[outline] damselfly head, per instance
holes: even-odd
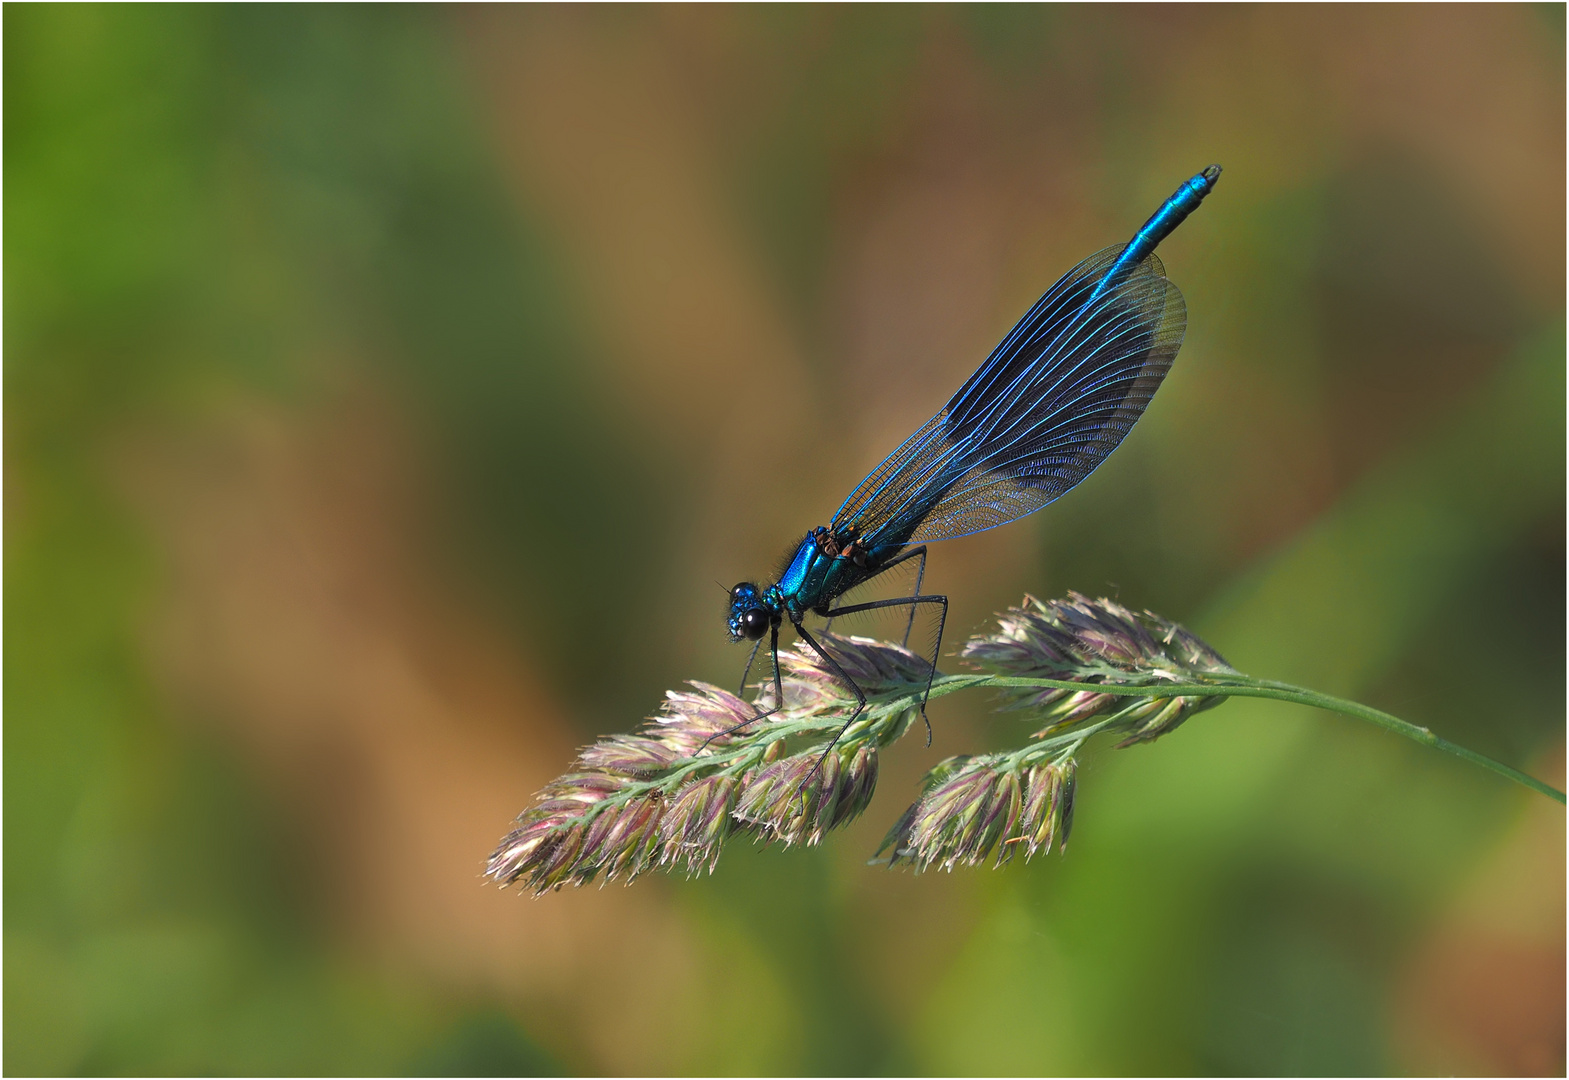
[[[728,626],[732,641],[750,640],[755,641],[760,640],[772,625],[773,616],[763,601],[761,592],[755,584],[743,582],[730,589],[730,605]]]

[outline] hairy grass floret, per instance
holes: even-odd
[[[999,615],[999,631],[970,639],[959,654],[978,667],[1001,675],[1057,679],[1089,684],[1085,689],[1027,688],[1008,691],[1011,708],[1029,710],[1045,722],[1035,737],[1043,738],[1071,730],[1098,717],[1112,720],[1098,729],[1125,734],[1118,747],[1153,740],[1169,732],[1196,713],[1220,703],[1220,697],[1170,696],[1126,697],[1095,690],[1093,685],[1149,686],[1210,681],[1214,676],[1237,674],[1215,650],[1181,626],[1151,612],[1136,613],[1109,599],[1092,600],[1073,591],[1068,598],[1043,602],[1026,595],[1023,605]]]
[[[548,784],[491,856],[485,873],[502,884],[518,882],[538,894],[560,886],[635,877],[653,868],[711,872],[727,839],[744,832],[763,842],[814,844],[864,811],[876,788],[879,748],[903,735],[915,715],[930,667],[909,649],[868,639],[823,635],[820,642],[875,701],[829,749],[853,703],[849,690],[805,647],[780,655],[785,707],[759,720],[756,707],[715,686],[693,682],[690,690],[670,691],[662,708],[637,734],[608,736],[579,752],[573,771]]]
[[[1066,845],[1072,824],[1077,765],[1071,757],[1060,762],[1022,766],[1010,754],[949,758],[928,775],[923,796],[905,811],[883,842],[879,852],[889,851],[888,865],[908,864],[922,871],[935,865],[950,871],[957,865],[978,865],[995,852],[995,866],[1002,866],[1022,850],[1028,859]]]
[[[537,895],[570,884],[633,878],[655,868],[711,873],[727,840],[742,833],[764,843],[813,844],[863,813],[875,793],[882,750],[910,730],[933,672],[921,657],[900,645],[824,633],[819,642],[867,695],[867,706],[847,728],[856,700],[841,678],[804,642],[779,656],[783,702],[774,709],[772,680],[761,684],[755,704],[703,682],[668,694],[662,708],[636,733],[605,736],[579,753],[571,771],[546,785],[491,856],[485,874],[502,885],[517,883]],[[1228,695],[1266,697],[1337,710],[1458,756],[1564,802],[1563,792],[1376,709],[1237,673],[1213,648],[1179,625],[1156,615],[1073,593],[1066,599],[1042,602],[1031,597],[999,616],[997,630],[971,638],[958,654],[982,673],[935,677],[931,697],[985,685],[1002,691],[1006,709],[1025,711],[1038,727],[1024,746],[1008,752],[949,758],[934,768],[882,844],[883,863],[921,870],[1006,862],[1066,848],[1074,817],[1078,753],[1090,737],[1109,733],[1124,747],[1157,739]]]

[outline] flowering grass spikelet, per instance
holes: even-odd
[[[1073,591],[1067,599],[1042,602],[1026,594],[1024,604],[999,615],[999,632],[970,639],[959,654],[981,668],[1003,675],[1047,678],[1086,683],[1087,689],[1033,688],[1008,691],[1014,709],[1030,710],[1046,721],[1037,738],[1060,733],[1097,718],[1111,717],[1111,727],[1125,736],[1118,747],[1149,741],[1169,732],[1196,713],[1219,703],[1220,697],[1178,696],[1119,696],[1093,690],[1094,684],[1158,687],[1160,683],[1209,682],[1214,676],[1238,674],[1214,649],[1180,625],[1150,612],[1137,613],[1107,598],[1093,600]]]
[[[570,885],[633,879],[653,869],[712,872],[727,840],[744,833],[763,843],[814,844],[864,813],[875,793],[883,750],[910,730],[926,698],[990,684],[1040,726],[1025,745],[1012,751],[950,757],[928,772],[918,797],[900,816],[878,850],[886,865],[928,869],[1005,863],[1065,849],[1074,822],[1078,755],[1089,738],[1115,735],[1118,748],[1156,739],[1230,695],[1269,697],[1344,712],[1469,760],[1563,802],[1563,792],[1388,714],[1296,687],[1243,676],[1195,634],[1157,615],[1072,592],[1066,599],[1043,602],[1031,597],[999,616],[997,630],[971,638],[959,655],[986,673],[938,676],[923,658],[901,645],[823,632],[818,640],[832,664],[803,643],[779,654],[781,702],[773,702],[773,680],[761,683],[755,703],[701,681],[668,693],[659,711],[635,733],[608,735],[580,751],[570,771],[547,784],[490,856],[484,874],[503,886],[516,883],[536,895]],[[846,726],[858,702],[840,673],[848,674],[867,695],[866,707]]]
[[[669,691],[661,709],[637,733],[605,736],[579,753],[572,771],[548,784],[489,858],[485,875],[502,884],[520,883],[537,895],[570,884],[635,878],[653,868],[712,872],[726,840],[741,831],[767,842],[814,844],[864,811],[873,796],[878,776],[879,748],[904,734],[915,715],[931,668],[902,645],[824,634],[821,641],[838,663],[879,699],[830,748],[829,741],[854,700],[835,673],[804,648],[780,656],[786,707],[760,719],[756,706],[712,685],[693,681],[688,690]]]
[[[775,708],[770,680],[761,684],[755,704],[701,681],[668,693],[660,710],[636,733],[608,735],[580,751],[571,771],[548,784],[489,858],[486,875],[502,884],[520,883],[537,895],[560,887],[636,877],[655,868],[712,873],[725,843],[738,832],[781,845],[815,844],[865,811],[876,789],[881,749],[904,735],[917,717],[931,668],[921,657],[901,645],[823,633],[819,644],[868,695],[868,706],[849,727],[839,730],[856,701],[838,671],[805,645],[779,655],[783,704]],[[1113,602],[1075,595],[1045,604],[1031,598],[999,617],[998,631],[971,639],[960,655],[1000,675],[1050,678],[1084,684],[1085,689],[1013,688],[1011,707],[1031,710],[1046,722],[1028,746],[1008,753],[950,758],[931,771],[919,799],[906,810],[883,844],[888,864],[925,868],[1008,862],[1021,850],[1027,859],[1065,844],[1072,825],[1077,750],[1090,735],[1107,730],[1126,736],[1121,745],[1156,738],[1216,699],[1153,694],[1120,697],[1094,688],[1112,683],[1135,686],[1194,681],[1231,670],[1212,649],[1180,627],[1151,614],[1137,615]],[[976,676],[954,676],[938,683],[975,683]]]
[[[1022,766],[1013,754],[950,758],[930,774],[922,797],[909,807],[887,836],[878,852],[889,851],[888,865],[909,864],[921,871],[936,865],[949,872],[957,865],[977,865],[995,853],[995,865],[1002,866],[1022,849],[1027,860],[1050,851],[1054,842],[1065,846],[1071,826],[1076,765],[1071,757],[1059,763]]]

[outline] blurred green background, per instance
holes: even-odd
[[[1127,237],[1179,182],[1213,160],[1227,170],[1215,195],[1161,250],[1191,314],[1174,373],[1125,447],[1076,492],[1024,523],[935,548],[927,581],[954,598],[950,647],[1022,594],[1102,593],[1188,623],[1243,670],[1361,699],[1562,785],[1565,675],[1565,36],[1563,7],[395,7],[5,7],[5,1070],[10,1073],[1556,1073],[1565,1069],[1564,812],[1543,798],[1353,722],[1272,703],[1232,701],[1155,745],[1086,758],[1071,853],[1025,866],[910,877],[863,865],[928,768],[948,754],[1017,742],[1020,722],[962,694],[933,707],[936,743],[896,748],[866,818],[812,851],[732,848],[711,879],[659,878],[528,901],[481,883],[482,861],[532,794],[597,733],[630,729],[685,677],[732,683],[743,659],[723,638],[721,586],[758,575],[949,395],[1040,291],[1082,256]]]

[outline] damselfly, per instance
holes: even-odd
[[[1212,191],[1222,169],[1214,164],[1183,184],[1125,244],[1106,248],[1075,266],[1040,298],[943,408],[865,478],[826,525],[812,529],[789,556],[776,583],[763,587],[745,581],[730,590],[728,626],[733,641],[754,640],[742,688],[766,634],[774,663],[773,702],[743,727],[776,712],[782,701],[777,639],[784,619],[854,693],[857,702],[840,735],[867,705],[866,695],[802,623],[808,612],[829,618],[890,607],[909,606],[905,641],[921,604],[939,608],[937,651],[947,616],[947,597],[921,593],[928,543],[987,530],[1028,515],[1072,489],[1114,450],[1133,427],[1169,370],[1184,338],[1186,304],[1153,251]],[[909,560],[918,560],[913,596],[834,606],[843,594]]]

